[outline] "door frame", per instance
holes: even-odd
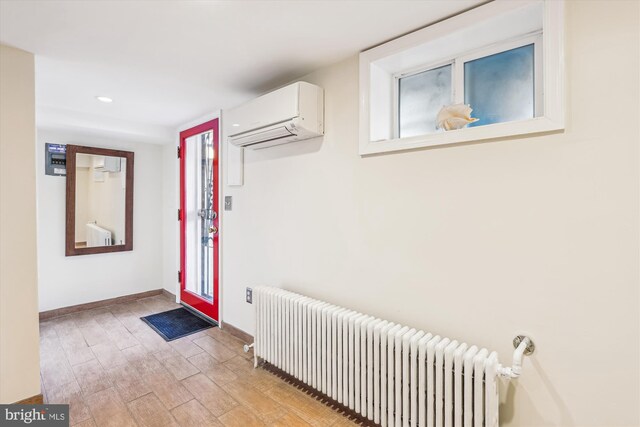
[[[220,205],[222,188],[221,181],[221,150],[219,118],[215,118],[180,132],[178,147],[180,151],[178,172],[179,178],[179,254],[180,275],[177,298],[181,304],[186,305],[218,324],[221,324],[220,313],[220,297],[221,221]],[[182,293],[186,283],[186,250],[186,224],[184,220],[185,204],[185,158],[185,145],[187,138],[211,130],[213,133],[213,142],[216,155],[213,160],[213,174],[215,191],[213,203],[217,216],[216,220],[218,231],[214,238],[213,271],[213,293],[214,297],[211,311],[207,314],[202,308],[212,306],[209,302],[197,296],[188,294],[189,298],[183,298]]]

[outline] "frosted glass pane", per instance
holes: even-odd
[[[441,67],[426,71],[399,79],[399,134],[400,138],[432,133],[436,131],[436,117],[441,107],[452,103],[452,65]]]
[[[464,63],[464,83],[465,103],[470,105],[473,110],[472,117],[476,117],[480,120],[469,125],[470,127],[517,120],[527,119],[535,117],[534,94],[534,45],[532,44]]]

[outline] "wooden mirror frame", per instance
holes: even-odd
[[[133,194],[134,172],[134,152],[100,148],[72,145],[68,144],[66,148],[66,244],[65,256],[71,256],[104,253],[127,251],[133,250]],[[108,246],[76,248],[75,243],[75,227],[76,173],[76,155],[77,153],[126,158],[125,221],[125,244]]]

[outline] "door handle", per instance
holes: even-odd
[[[217,218],[217,212],[210,209],[199,209],[197,213],[198,216],[204,220],[213,220]]]

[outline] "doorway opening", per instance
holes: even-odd
[[[182,304],[217,323],[219,322],[219,217],[219,141],[218,118],[184,131],[180,133],[179,159],[180,163],[180,208],[179,212],[180,228],[180,300]]]

